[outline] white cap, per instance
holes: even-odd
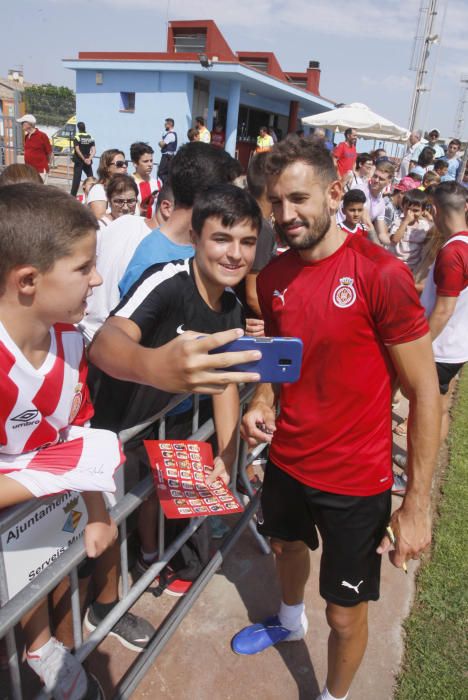
[[[32,125],[36,125],[36,118],[31,114],[26,114],[20,118],[16,120],[18,123],[22,123],[26,122],[32,124]]]

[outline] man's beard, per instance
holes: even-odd
[[[290,238],[285,230],[276,223],[276,228],[283,241],[291,248],[295,250],[307,250],[312,249],[321,242],[327,233],[331,225],[331,216],[328,210],[324,208],[321,214],[313,220],[313,229],[308,222],[304,220],[300,220],[303,225],[308,229],[307,233],[299,238],[295,237]]]

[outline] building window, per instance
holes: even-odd
[[[255,58],[241,57],[240,59],[241,63],[243,63],[255,69],[268,74],[268,59]]]
[[[205,52],[206,46],[206,32],[191,33],[180,31],[174,31],[174,49],[175,53],[200,53]]]
[[[135,92],[120,92],[120,111],[127,112],[135,112]]]

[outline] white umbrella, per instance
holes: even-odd
[[[377,114],[364,104],[358,103],[353,103],[339,108],[301,119],[303,124],[310,126],[343,131],[349,128],[355,129],[359,137],[365,139],[376,139],[400,142],[405,142],[408,138],[410,133],[406,128],[400,127],[389,120]]]

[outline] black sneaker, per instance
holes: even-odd
[[[151,638],[155,633],[155,628],[146,620],[127,611],[108,634],[117,638],[123,646],[133,651],[140,652],[144,650]],[[85,626],[89,631],[93,631],[101,621],[95,612],[91,604],[86,613],[84,620]]]
[[[105,700],[105,695],[102,687],[97,678],[92,674],[86,671],[88,684],[86,694],[82,700]]]

